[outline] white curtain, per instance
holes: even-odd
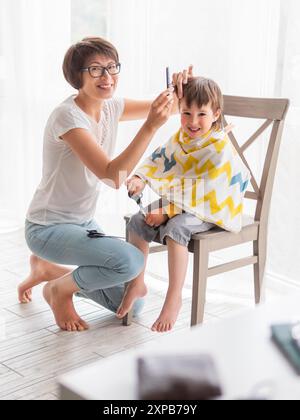
[[[40,179],[41,173],[43,130],[47,117],[54,105],[65,97],[68,88],[63,79],[61,68],[63,54],[70,42],[70,0],[0,0],[0,160],[0,231],[10,230],[23,225],[27,206]]]
[[[278,49],[278,62],[276,80],[276,95],[291,99],[291,107],[287,117],[275,182],[270,222],[269,247],[269,273],[285,283],[298,286],[300,282],[300,196],[299,180],[300,176],[300,167],[299,163],[300,151],[300,45],[298,41],[300,34],[300,2],[296,0],[281,0],[281,10],[280,35]]]
[[[193,63],[195,67],[195,73],[213,78],[219,82],[224,93],[235,95],[270,97],[278,96],[290,98],[292,106],[286,124],[273,194],[269,228],[268,266],[267,273],[274,278],[299,285],[300,257],[298,234],[300,234],[300,190],[297,183],[300,178],[299,158],[300,154],[299,129],[300,121],[300,48],[298,40],[300,36],[300,5],[298,0],[213,0],[209,2],[203,0],[110,0],[110,38],[119,48],[123,65],[119,93],[128,97],[150,97],[162,90],[165,86],[164,75],[164,67],[168,65],[174,71]],[[266,149],[266,144],[262,141],[246,155],[254,166],[256,177],[260,177]],[[150,148],[152,149],[166,139],[178,126],[178,118],[173,117],[164,128],[160,130]],[[260,122],[247,123],[232,121],[237,124],[235,131],[236,136],[244,142]],[[120,132],[120,150],[132,138],[140,124],[129,123],[122,126]],[[226,252],[226,257],[230,258],[240,252],[244,253],[245,249]],[[128,202],[124,193],[124,203]]]

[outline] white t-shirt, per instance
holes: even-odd
[[[34,195],[27,213],[26,218],[31,222],[43,225],[62,223],[83,223],[91,220],[94,216],[100,188],[100,181],[81,161],[73,152],[67,143],[59,138],[73,128],[84,128],[93,134],[97,141],[111,158],[112,157],[116,142],[118,122],[123,112],[124,106],[124,99],[118,98],[113,98],[104,102],[99,124],[79,108],[74,100],[75,94],[63,102],[52,112],[47,123],[44,134],[43,161],[43,168],[42,179]]]

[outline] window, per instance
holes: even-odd
[[[88,0],[86,3],[81,0],[71,0],[71,41],[76,42],[84,37],[89,36],[98,36],[102,37],[107,38],[108,32],[108,21],[107,19],[109,7],[109,0]]]

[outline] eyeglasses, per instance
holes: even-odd
[[[90,66],[86,68],[81,69],[81,72],[89,72],[90,76],[94,78],[102,77],[104,74],[106,72],[111,75],[115,75],[120,73],[121,65],[120,63],[115,63],[117,64],[110,64],[110,65],[106,67],[100,66]]]

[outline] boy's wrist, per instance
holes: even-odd
[[[145,183],[145,180],[140,176],[136,174],[132,175],[136,178],[137,178],[144,183]]]
[[[136,173],[132,176],[137,178],[144,183],[144,187],[145,186],[147,185],[147,181],[143,176],[138,173]]]

